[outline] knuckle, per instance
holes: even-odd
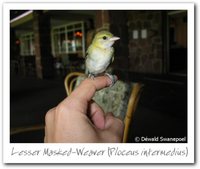
[[[64,111],[65,107],[63,104],[59,104],[56,108],[55,112],[57,116],[57,114]]]
[[[67,112],[67,110],[72,108],[73,104],[73,102],[70,96],[69,98],[68,98],[64,101],[58,104],[56,108],[55,107],[55,111],[56,115],[63,114],[61,113]]]
[[[45,116],[45,122],[47,122],[51,119],[55,108],[53,108],[49,110],[48,111]]]

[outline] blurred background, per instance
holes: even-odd
[[[186,137],[185,142],[187,142],[187,11],[147,10],[62,10],[39,10],[35,11],[29,10],[11,10],[10,13],[10,133],[10,142],[17,143],[15,142],[32,143],[43,142],[44,134],[44,120],[46,112],[50,109],[55,106],[66,97],[64,85],[64,79],[67,74],[75,71],[84,72],[85,68],[83,57],[94,35],[98,30],[105,29],[109,30],[115,35],[121,38],[114,46],[115,50],[115,59],[112,65],[113,71],[121,80],[129,82],[140,82],[144,84],[144,88],[142,92],[136,112],[135,112],[128,139],[128,142],[135,142],[135,137]]]

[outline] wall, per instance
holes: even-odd
[[[112,64],[117,75],[122,79],[127,80],[129,79],[127,71],[129,70],[129,50],[128,45],[129,45],[127,21],[127,11],[119,10],[111,10],[109,11],[110,19],[110,31],[116,36],[120,37],[120,39],[114,44],[115,52],[114,54],[115,56],[114,62]]]
[[[162,72],[162,16],[161,11],[128,11],[127,15],[128,17],[128,22],[127,22],[129,34],[129,63],[130,61],[129,71],[143,73],[150,73],[161,74]],[[147,32],[147,38],[142,40],[141,35],[141,30],[146,28]],[[133,30],[138,30],[138,39],[133,39]]]

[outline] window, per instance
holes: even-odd
[[[20,54],[23,56],[27,56],[34,55],[35,53],[34,41],[34,37],[33,32],[29,32],[31,33],[22,34],[20,37]]]
[[[76,22],[78,23],[73,23],[57,27],[54,27],[52,30],[52,48],[53,52],[51,52],[55,55],[60,54],[72,53],[76,53],[79,55],[84,55],[85,49],[85,43],[84,30],[84,26],[83,22]]]

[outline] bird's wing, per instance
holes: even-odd
[[[113,54],[111,61],[112,64],[114,61],[114,56]]]
[[[92,49],[91,45],[90,45],[87,50],[84,58],[85,58],[86,60],[89,55],[89,52],[90,54]]]
[[[111,63],[114,62],[114,48],[112,46],[111,51],[111,55],[112,55],[111,59]]]

